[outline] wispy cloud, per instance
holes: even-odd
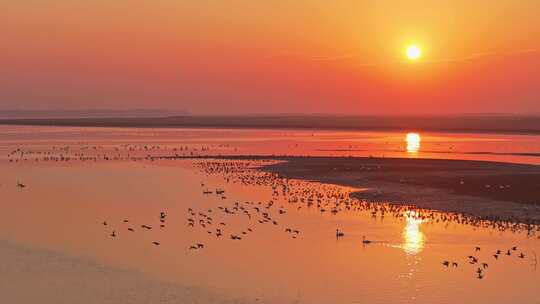
[[[520,50],[497,51],[491,51],[479,52],[471,53],[470,55],[461,57],[424,60],[421,62],[426,63],[436,63],[457,62],[468,61],[478,59],[485,57],[496,56],[506,56],[522,54],[540,53],[540,49],[518,49]],[[356,54],[343,54],[335,56],[312,56],[307,60],[314,61],[318,61],[322,62],[329,61],[338,61],[352,59],[360,57],[360,55]],[[356,66],[374,66],[389,65],[409,63],[409,61],[403,60],[393,60],[395,61],[376,62],[364,63],[356,64]],[[302,55],[296,52],[295,55],[300,56]]]

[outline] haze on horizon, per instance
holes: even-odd
[[[516,113],[540,114],[540,1],[534,1],[426,1],[363,1],[341,0],[256,1],[238,0],[175,1],[169,0],[68,1],[22,0],[3,3],[0,17],[5,24],[0,31],[3,38],[0,54],[1,74],[0,109],[162,109],[185,110],[195,114],[306,113],[393,114]],[[422,57],[413,62],[404,57],[404,49],[411,44],[422,46]]]

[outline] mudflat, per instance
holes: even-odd
[[[285,177],[308,180],[354,187],[362,190],[352,194],[355,198],[377,202],[389,202],[397,204],[410,204],[418,207],[448,212],[457,212],[484,218],[540,223],[540,166],[479,161],[455,160],[384,158],[345,158],[323,157],[284,157],[282,162],[264,167],[263,170],[280,174]]]

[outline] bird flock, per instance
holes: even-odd
[[[478,255],[481,251],[481,247],[477,246],[474,249],[474,253],[466,257],[466,263],[472,265],[474,270],[474,274],[477,279],[483,279],[487,272],[489,265],[486,257],[482,260]],[[520,259],[525,259],[525,255],[522,251],[517,255],[518,246],[513,246],[505,251],[498,249],[491,255],[494,259],[494,261],[498,261],[500,256],[502,257],[507,256],[507,257],[514,256]],[[451,268],[458,268],[459,265],[457,261],[444,260],[440,263],[444,266],[442,267]]]
[[[19,148],[8,153],[8,162],[33,161],[39,162],[104,161],[153,161],[164,159],[194,158],[196,167],[208,176],[217,175],[221,176],[226,184],[231,183],[245,185],[267,186],[271,188],[271,198],[266,201],[247,201],[229,200],[223,187],[211,189],[201,182],[201,195],[215,198],[215,206],[211,208],[189,207],[184,215],[170,215],[174,218],[185,218],[186,227],[205,231],[209,237],[237,242],[249,237],[256,232],[259,225],[271,226],[292,239],[300,238],[302,233],[299,228],[281,224],[290,211],[314,210],[330,216],[343,212],[367,212],[374,219],[383,220],[388,216],[402,221],[409,218],[420,220],[427,225],[441,223],[448,227],[454,224],[464,225],[498,231],[525,232],[527,236],[540,238],[540,224],[532,222],[519,222],[505,219],[469,216],[464,214],[448,212],[443,213],[408,205],[399,205],[382,202],[359,200],[350,197],[350,191],[338,186],[290,179],[277,173],[260,170],[264,166],[277,162],[273,160],[256,159],[248,160],[197,158],[205,155],[211,150],[209,146],[192,146],[184,145],[177,147],[128,144],[111,147],[96,145],[81,144],[78,149],[68,146],[55,146],[49,151],[36,151]],[[169,215],[162,210],[152,221],[135,225],[128,219],[121,220],[121,225],[112,225],[105,220],[102,224],[112,239],[120,237],[123,232],[133,233],[158,229],[165,229]],[[479,280],[485,277],[489,264],[487,260],[474,255],[480,252],[482,248],[476,247],[474,253],[467,257],[467,263],[475,266],[475,275]],[[495,251],[490,256],[494,262],[506,256],[523,259],[527,256],[522,252],[518,253],[517,246],[508,249]],[[234,217],[246,223],[242,229],[234,229],[228,225],[228,219]],[[187,250],[198,251],[206,249],[204,240],[199,240],[188,246]],[[444,260],[442,266],[448,268],[458,268],[458,261]],[[345,232],[336,227],[336,239],[345,237]],[[363,236],[359,243],[366,245],[374,242]],[[17,180],[16,186],[22,190],[28,186]],[[150,242],[155,246],[161,246],[161,241],[157,239]]]
[[[457,213],[443,213],[406,205],[396,205],[380,202],[371,202],[354,199],[349,196],[349,190],[336,186],[288,179],[275,173],[266,172],[256,169],[273,162],[262,160],[241,161],[237,160],[198,160],[195,165],[208,176],[219,174],[225,183],[239,183],[246,186],[252,185],[267,186],[271,188],[271,199],[265,202],[228,200],[224,188],[209,189],[204,182],[200,183],[201,195],[215,197],[215,207],[198,209],[191,207],[187,209],[185,217],[187,227],[195,229],[202,229],[208,236],[235,241],[240,241],[248,237],[255,232],[257,225],[269,225],[285,233],[294,240],[302,235],[300,228],[281,225],[283,217],[291,210],[301,211],[314,209],[322,214],[335,215],[341,212],[367,212],[374,219],[384,220],[385,217],[392,217],[402,221],[408,219],[421,220],[425,225],[443,223],[447,227],[453,224],[469,225],[478,228],[487,228],[499,231],[526,232],[528,236],[535,236],[540,230],[537,225],[507,221],[494,221],[465,215]],[[248,224],[242,229],[234,230],[227,225],[227,220],[233,217],[245,220]],[[203,240],[189,246],[189,250],[200,250],[205,248]],[[165,228],[166,213],[161,212],[159,216],[160,228]],[[337,239],[344,237],[345,233],[337,227],[335,235]],[[374,242],[363,236],[360,243],[366,245]],[[151,225],[144,224],[139,227],[148,230],[152,229]],[[127,231],[134,232],[134,227],[128,227]],[[113,231],[111,237],[117,237],[117,232]],[[448,261],[448,266],[458,266]],[[159,245],[159,241],[155,241],[153,245]],[[479,262],[471,258],[471,262]]]

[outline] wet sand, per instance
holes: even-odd
[[[456,212],[478,217],[493,219],[510,220],[522,222],[540,222],[540,166],[477,161],[385,158],[343,158],[321,157],[295,157],[293,158],[281,158],[284,162],[265,167],[263,170],[277,173],[285,177],[329,183],[364,189],[352,194],[355,198],[378,202],[390,202],[398,204],[410,204],[418,207],[448,212]]]

